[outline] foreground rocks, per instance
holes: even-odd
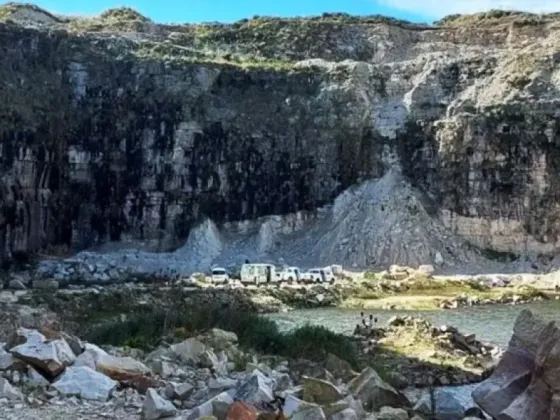
[[[560,367],[560,331],[554,322],[546,323],[535,318],[530,311],[524,310],[518,317],[514,326],[514,332],[507,349],[492,376],[482,383],[473,393],[474,400],[488,413],[494,418],[512,420],[539,419],[556,419],[560,417],[560,378],[558,374]]]
[[[354,372],[347,364],[331,354],[322,365],[306,361],[289,361],[276,357],[245,354],[237,347],[238,340],[236,334],[216,329],[171,345],[162,346],[147,354],[127,348],[98,347],[62,333],[50,339],[38,331],[21,328],[13,332],[11,342],[5,345],[1,356],[5,361],[0,379],[0,409],[7,419],[15,418],[18,409],[27,418],[71,418],[107,418],[156,420],[169,418],[185,420],[204,418],[239,420],[276,419],[276,418],[346,420],[373,418],[389,420],[414,418],[412,406],[406,396],[383,380],[373,368],[366,368],[360,373]],[[21,345],[39,349],[33,358],[21,350]],[[240,357],[248,362],[243,366],[237,361]],[[66,354],[71,347],[78,353]],[[332,373],[321,366],[330,366]]]

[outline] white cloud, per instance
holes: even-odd
[[[378,0],[382,3],[390,7],[417,14],[429,17],[438,18],[455,13],[464,14],[487,11],[493,9],[517,10],[537,13],[560,12],[560,0]]]

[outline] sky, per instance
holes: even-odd
[[[560,11],[560,0],[271,0],[122,0],[26,0],[54,13],[85,15],[95,15],[109,8],[124,6],[131,7],[156,22],[167,23],[180,23],[213,21],[230,22],[256,15],[267,16],[297,16],[316,15],[326,12],[344,12],[358,15],[381,14],[415,22],[425,22],[430,23],[446,15],[457,13],[471,13],[493,9],[511,9],[538,12],[536,13]],[[0,4],[7,2],[0,0]]]

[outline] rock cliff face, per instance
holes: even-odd
[[[314,211],[354,184],[397,171],[415,188],[432,217],[477,247],[504,252],[552,253],[557,250],[560,230],[560,19],[554,15],[538,17],[524,14],[466,16],[427,28],[381,18],[353,18],[343,15],[294,20],[258,18],[227,25],[159,26],[128,9],[111,10],[94,19],[62,18],[30,6],[0,5],[0,238],[0,259],[6,260],[58,244],[80,249],[108,241],[141,241],[153,248],[168,249],[183,244],[195,225],[207,218],[218,224],[280,214]]]

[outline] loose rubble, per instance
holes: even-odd
[[[18,409],[26,419],[55,419],[57,414],[67,418],[107,418],[156,420],[169,418],[187,420],[205,418],[240,420],[270,419],[274,418],[347,420],[372,418],[392,420],[409,419],[413,414],[411,403],[404,394],[387,383],[370,367],[359,373],[353,372],[347,363],[330,354],[323,365],[332,368],[332,373],[319,365],[308,361],[298,362],[251,354],[245,367],[230,362],[228,355],[238,355],[243,352],[238,346],[237,336],[230,332],[214,329],[171,345],[163,345],[149,353],[122,348],[101,348],[93,344],[81,341],[71,335],[60,332],[50,339],[37,330],[21,328],[14,330],[1,355],[6,361],[0,377],[0,408],[9,420],[14,418]],[[32,356],[21,348],[36,348]]]

